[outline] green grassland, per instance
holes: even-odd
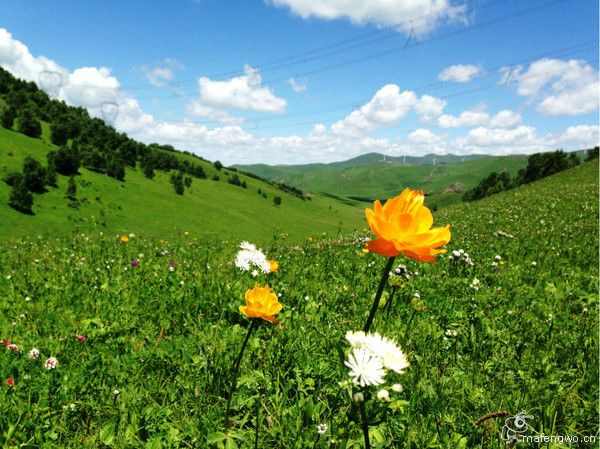
[[[240,166],[240,168],[268,179],[284,182],[304,190],[315,192],[324,192],[349,198],[368,200],[393,197],[399,189],[409,186],[423,190],[429,194],[428,203],[432,206],[441,207],[461,201],[463,192],[477,185],[479,181],[493,171],[506,171],[512,175],[527,165],[527,157],[518,155],[508,156],[471,156],[463,159],[457,156],[437,156],[436,165],[433,165],[433,155],[421,158],[407,158],[406,166],[402,158],[387,158],[384,163],[381,155],[374,154],[340,163],[326,164],[314,164],[291,166],[277,166],[271,167],[266,165]]]
[[[271,229],[263,229],[264,252],[281,263],[279,272],[253,277],[232,265],[239,241],[207,240],[196,231],[164,241],[158,232],[131,238],[128,245],[94,227],[72,237],[37,238],[38,231],[22,239],[4,239],[0,244],[0,336],[18,345],[19,352],[0,346],[0,444],[7,448],[216,448],[364,448],[358,410],[343,382],[350,378],[343,361],[349,349],[344,333],[362,328],[386,261],[382,256],[362,252],[365,234],[345,234],[336,238],[319,236],[296,245],[272,240]],[[390,392],[391,402],[376,401],[374,386],[364,390],[372,448],[471,448],[504,449],[509,445],[500,438],[506,415],[475,422],[491,412],[528,412],[528,435],[565,435],[581,438],[580,442],[549,445],[517,443],[516,447],[597,447],[583,443],[584,436],[598,437],[598,162],[591,162],[528,185],[475,202],[447,207],[435,214],[435,225],[451,224],[452,236],[448,250],[465,249],[474,261],[474,266],[456,264],[443,254],[436,263],[421,263],[401,257],[396,260],[419,274],[395,289],[388,285],[373,328],[401,345],[411,365],[404,374],[387,374],[385,387],[401,382],[404,392]],[[281,297],[280,325],[263,322],[249,341],[232,404],[229,432],[225,433],[224,416],[234,362],[250,323],[238,310],[247,289],[268,282]],[[139,207],[140,223],[163,212]],[[54,355],[60,364],[53,370],[43,369],[44,359]],[[32,362],[26,355],[33,346],[41,351],[40,359]],[[136,183],[135,172],[128,172],[125,193]],[[362,210],[354,209],[357,221],[364,223]],[[94,187],[102,181],[85,172]],[[329,426],[324,434],[317,433],[319,423]],[[3,383],[9,376],[15,380],[12,389]],[[209,185],[211,181],[194,181],[193,187]],[[259,237],[249,226],[248,239]],[[201,222],[205,215],[199,208],[196,219]]]
[[[94,229],[110,234],[123,232],[165,238],[187,231],[196,235],[215,236],[227,239],[241,236],[258,241],[269,241],[273,234],[285,233],[293,240],[305,239],[308,235],[326,232],[335,235],[339,230],[350,231],[362,226],[357,201],[340,201],[320,195],[313,195],[311,201],[304,201],[264,182],[240,174],[240,179],[247,182],[247,189],[229,184],[226,177],[233,172],[224,168],[218,172],[212,164],[182,153],[176,153],[179,158],[192,160],[203,167],[209,179],[194,179],[191,186],[182,196],[176,195],[169,183],[169,174],[157,171],[154,180],[145,179],[141,170],[128,168],[124,182],[80,167],[81,176],[76,176],[79,208],[70,207],[65,195],[68,177],[58,176],[58,188],[49,187],[46,193],[34,196],[33,216],[19,213],[8,206],[9,186],[0,181],[0,232],[5,236],[55,235],[73,232],[87,232]],[[54,147],[48,143],[48,131],[45,123],[42,139],[32,139],[16,132],[0,128],[0,178],[13,171],[20,171],[24,157],[30,155],[45,165],[47,152]],[[276,196],[283,198],[280,206],[275,206],[272,199]],[[218,182],[210,179],[216,174],[221,178]],[[257,194],[259,188],[268,198]]]

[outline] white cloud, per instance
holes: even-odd
[[[409,142],[417,144],[433,144],[441,142],[443,138],[431,132],[430,130],[421,128],[414,131],[409,134],[408,138]]]
[[[453,65],[445,69],[438,74],[438,79],[442,81],[449,81],[459,83],[465,83],[470,81],[476,77],[482,75],[484,70],[480,67],[475,65],[468,65],[456,64],[458,65]]]
[[[535,128],[523,125],[510,130],[504,129],[492,129],[480,127],[470,130],[466,137],[459,138],[455,141],[467,146],[474,146],[487,148],[494,147],[512,147],[526,145],[535,145],[538,141]]]
[[[571,144],[571,147],[580,148],[590,148],[598,145],[600,138],[600,127],[596,125],[579,125],[577,126],[572,126],[561,132],[555,133],[551,135],[550,140],[556,142],[557,145],[564,144]]]
[[[408,34],[412,31],[418,34],[426,32],[445,22],[450,22],[464,19],[465,5],[454,5],[448,0],[322,0],[318,1],[310,0],[267,0],[277,6],[287,6],[294,13],[305,19],[312,17],[330,20],[345,18],[357,24],[372,23],[382,26],[396,28]]]
[[[198,100],[193,100],[188,106],[187,111],[190,116],[199,117],[203,117],[216,122],[228,125],[241,125],[245,120],[242,118],[232,116],[225,111],[216,109],[206,105],[202,104],[202,102]]]
[[[288,82],[294,91],[295,92],[299,94],[305,91],[306,91],[307,87],[305,82],[301,82],[297,81],[293,78],[288,78]]]
[[[502,110],[494,116],[490,118],[489,125],[492,128],[511,129],[516,127],[521,124],[522,118],[520,114],[510,110]]]
[[[443,110],[447,104],[447,101],[428,95],[423,95],[417,102],[414,106],[415,110],[420,117],[425,121],[429,121],[434,118],[442,114]]]
[[[175,70],[179,70],[184,68],[183,64],[176,60],[171,58],[166,58],[163,63],[156,65],[143,65],[140,69],[152,86],[160,88],[168,86],[168,81],[170,81],[174,78]]]
[[[286,100],[275,96],[271,89],[262,86],[262,79],[259,71],[247,65],[244,68],[244,75],[236,77],[223,81],[214,81],[204,77],[198,79],[201,99],[203,104],[219,109],[235,109],[277,113],[281,113],[285,112],[287,104]]]
[[[488,123],[490,117],[488,113],[484,111],[474,110],[463,111],[458,117],[452,115],[446,114],[443,115],[438,118],[438,125],[442,128],[448,128],[469,127],[481,125]]]
[[[501,70],[506,84],[515,80],[517,84],[517,93],[522,96],[527,97],[532,101],[538,102],[537,111],[547,116],[576,115],[590,113],[598,110],[600,92],[598,71],[585,61],[575,60],[543,59],[533,62],[525,72],[522,67],[516,67],[512,69],[505,68]]]
[[[520,114],[510,110],[503,110],[492,116],[481,107],[477,109],[467,110],[462,112],[458,117],[452,115],[446,114],[439,117],[437,123],[440,128],[454,128],[480,126],[488,126],[492,128],[509,129],[517,127],[521,122],[522,118]]]
[[[345,159],[372,151],[393,155],[439,153],[526,154],[563,148],[567,150],[586,148],[596,145],[598,141],[598,126],[581,124],[540,136],[534,127],[521,125],[520,115],[507,109],[492,115],[481,109],[472,111],[481,123],[464,135],[452,138],[421,128],[392,139],[369,137],[367,133],[385,127],[394,126],[413,110],[421,119],[439,117],[446,105],[445,101],[426,95],[419,98],[413,91],[401,91],[397,85],[385,85],[365,104],[330,127],[319,123],[305,136],[297,135],[262,137],[243,129],[234,117],[229,116],[224,110],[203,102],[188,104],[188,113],[217,120],[229,126],[211,128],[205,125],[191,122],[171,122],[159,121],[143,110],[135,98],[121,90],[121,83],[107,67],[81,67],[70,71],[42,56],[34,57],[23,44],[13,39],[7,31],[0,28],[0,65],[21,78],[38,82],[41,71],[61,73],[62,83],[55,96],[72,105],[86,107],[90,114],[101,118],[102,103],[114,103],[118,105],[118,115],[113,125],[120,131],[128,133],[131,137],[147,143],[154,142],[173,145],[179,149],[193,152],[211,160],[219,159],[226,164],[264,162],[275,164],[284,163],[328,162]],[[265,89],[252,71],[243,77],[241,96]],[[469,122],[469,117],[460,115],[447,120]],[[560,84],[562,78],[554,78]]]
[[[360,108],[352,112],[345,118],[335,123],[331,127],[331,131],[336,134],[349,135],[355,135],[362,134],[383,127],[392,125],[400,121],[417,102],[417,98],[414,92],[408,91],[401,92],[398,86],[394,84],[388,84],[380,89],[371,100]]]

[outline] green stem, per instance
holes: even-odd
[[[360,413],[361,417],[363,434],[365,443],[365,449],[370,449],[370,445],[369,434],[368,424],[365,407],[364,401],[361,401],[359,404]]]
[[[258,449],[259,436],[260,420],[260,409],[262,398],[262,394],[263,388],[261,385],[259,388],[259,398],[256,405],[256,419],[255,436],[255,440],[254,449]]]
[[[364,326],[363,330],[366,334],[369,331],[375,315],[377,311],[382,294],[386,284],[389,277],[389,273],[391,269],[395,259],[395,257],[389,257],[379,284],[378,289],[370,313]]]
[[[250,327],[249,328],[235,363],[234,369],[233,380],[233,384],[228,396],[227,407],[225,417],[225,429],[229,429],[229,416],[231,404],[232,397],[236,390],[240,364],[244,352],[252,332],[258,324],[258,319],[253,319]]]

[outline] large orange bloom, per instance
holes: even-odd
[[[277,295],[272,292],[268,284],[264,288],[257,285],[252,289],[246,291],[245,296],[246,305],[239,307],[241,313],[251,318],[260,318],[273,323],[278,323],[278,320],[273,316],[276,314],[282,309],[281,303],[279,303]]]
[[[379,237],[366,243],[368,250],[389,257],[394,257],[401,254],[414,259],[427,262],[434,262],[436,254],[443,253],[447,250],[437,249],[449,242],[451,236],[449,225],[444,227],[431,229],[433,222],[433,217],[429,209],[424,206],[424,196],[422,191],[417,191],[406,188],[400,195],[389,200],[382,206],[379,200],[374,202],[374,210],[366,209],[366,217],[371,230]]]

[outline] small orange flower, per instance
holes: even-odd
[[[447,250],[437,249],[450,241],[451,235],[449,225],[432,229],[433,217],[430,210],[424,206],[424,196],[422,191],[415,191],[407,188],[400,195],[389,200],[382,206],[379,200],[374,202],[374,210],[366,209],[366,217],[371,230],[379,237],[368,242],[366,247],[369,251],[390,257],[394,257],[401,254],[414,259],[426,262],[434,262],[436,254],[443,253]]]
[[[120,242],[124,244],[127,244],[129,240],[129,237],[126,235],[122,235],[120,238]]]
[[[279,269],[279,264],[277,260],[268,260],[268,264],[269,262],[271,272],[277,272]]]
[[[246,291],[245,296],[246,305],[239,307],[241,313],[250,318],[261,318],[272,323],[276,323],[280,322],[273,316],[276,314],[282,309],[281,303],[279,303],[277,295],[272,292],[268,284],[264,288],[257,285],[252,289]]]

